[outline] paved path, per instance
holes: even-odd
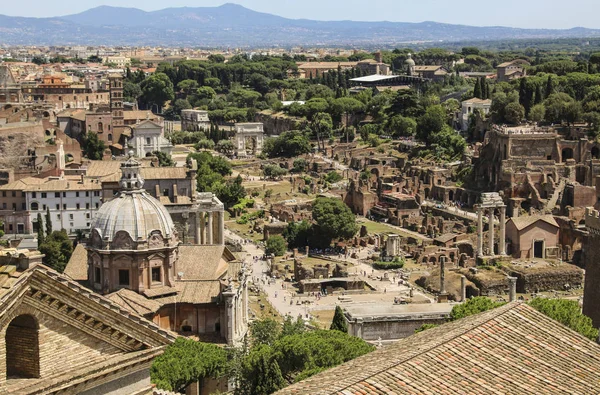
[[[242,258],[247,262],[251,262],[253,283],[258,286],[266,295],[270,303],[282,316],[289,315],[296,317],[300,315],[309,321],[312,311],[330,310],[339,303],[338,294],[320,297],[301,294],[296,294],[296,289],[289,282],[285,282],[281,279],[269,279],[267,274],[268,270],[268,265],[266,261],[261,259],[264,254],[264,249],[253,243],[246,242],[243,246]],[[367,282],[377,290],[362,294],[352,294],[353,303],[345,303],[350,306],[354,303],[386,303],[393,304],[394,297],[408,297],[410,290],[410,285],[400,284],[393,273],[389,273],[388,279],[384,279],[384,271],[373,269],[370,265],[363,263],[360,259],[365,259],[373,253],[373,248],[362,248],[354,250],[358,255],[358,259],[341,257],[335,260],[341,263],[351,263],[352,265],[349,270],[350,277],[361,279]],[[416,300],[429,300],[433,302],[433,298],[429,295],[423,293],[415,288],[413,296]],[[243,241],[244,239],[226,228],[225,233],[227,238],[238,241]]]

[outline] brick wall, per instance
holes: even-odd
[[[65,323],[58,319],[42,312],[37,309],[23,303],[10,314],[13,318],[23,314],[28,314],[36,318],[39,328],[38,332],[39,348],[39,365],[40,377],[43,379],[53,375],[63,373],[68,369],[93,364],[94,361],[102,360],[107,356],[122,353],[119,349],[92,336],[83,331]],[[9,330],[10,324],[0,329],[0,355],[6,355],[6,342],[14,339]],[[0,357],[0,384],[6,380],[7,366],[7,360]]]
[[[585,267],[585,282],[583,306],[583,313],[592,319],[594,327],[600,328],[600,235],[589,235],[584,239],[583,248],[583,260]]]
[[[7,376],[16,376],[26,378],[35,378],[39,377],[40,370],[39,361],[38,333],[37,326],[32,316],[19,316],[10,324],[6,331],[5,341],[8,346],[6,350]]]

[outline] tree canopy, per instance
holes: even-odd
[[[313,219],[315,223],[314,232],[319,236],[314,237],[321,247],[325,247],[330,245],[332,240],[336,238],[344,239],[348,239],[352,237],[357,233],[358,229],[355,216],[350,209],[344,202],[338,199],[328,198],[318,198],[313,205],[312,212]]]

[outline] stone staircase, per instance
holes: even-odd
[[[563,177],[560,182],[557,188],[555,189],[553,194],[546,206],[546,209],[548,212],[552,212],[556,205],[563,192],[566,185],[566,181]]]

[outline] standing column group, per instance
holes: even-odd
[[[506,233],[505,227],[506,219],[506,206],[490,207],[477,206],[477,212],[478,216],[477,221],[477,229],[478,233],[477,238],[477,256],[481,257],[484,256],[483,247],[483,222],[484,210],[488,209],[489,234],[488,247],[489,251],[488,256],[495,256],[494,245],[494,211],[497,207],[500,211],[499,230],[498,251],[498,255],[506,255],[506,241],[505,243]]]
[[[222,245],[225,243],[224,228],[224,211],[204,212],[198,211],[196,214],[196,233],[195,242],[196,244],[205,245],[217,244]],[[217,215],[216,223],[217,227],[215,230],[215,224],[214,215]]]

